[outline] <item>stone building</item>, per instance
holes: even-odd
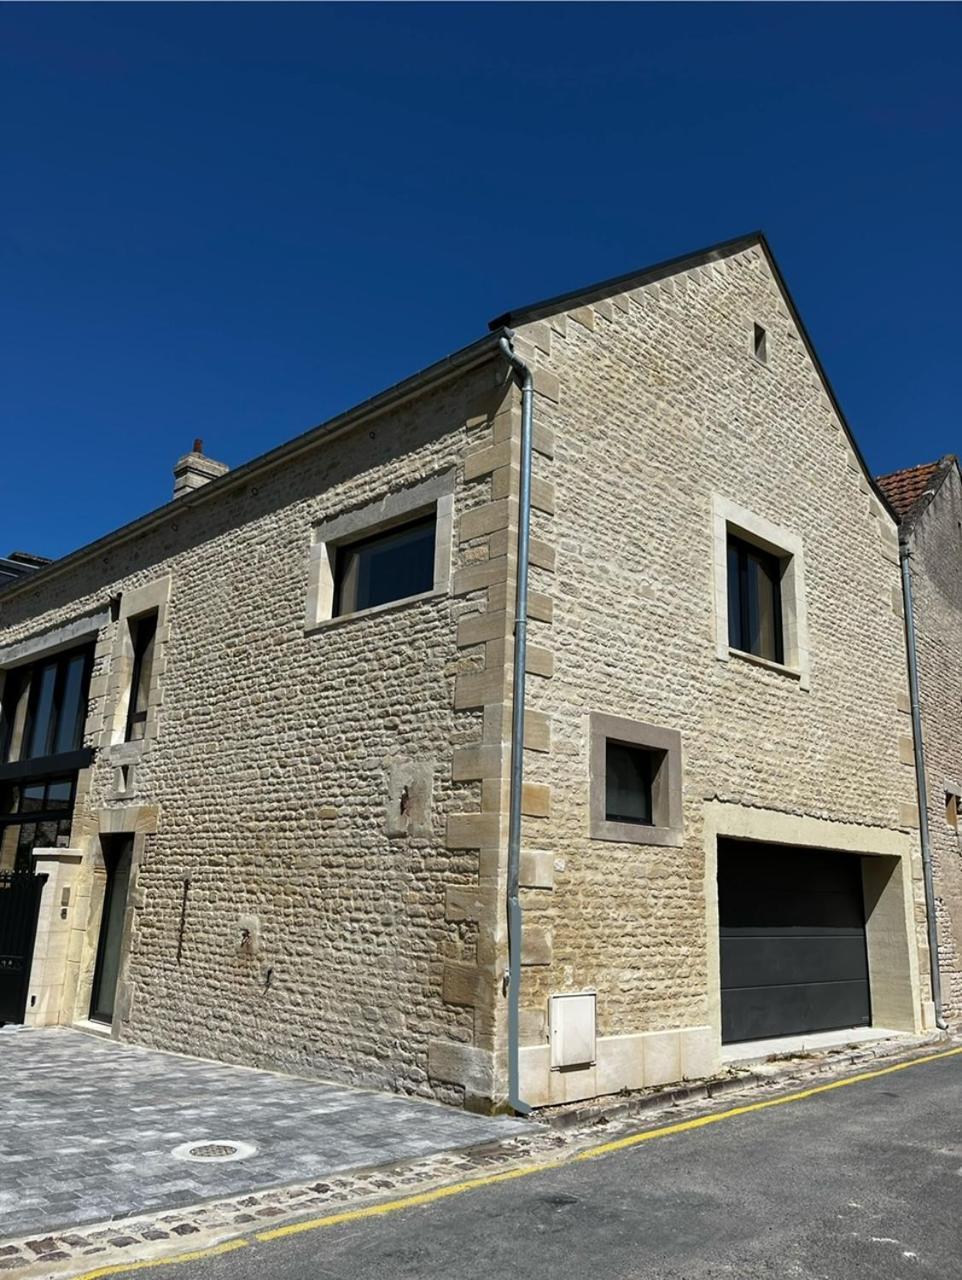
[[[524,1102],[539,1105],[712,1073],[733,1042],[858,1025],[914,1031],[932,1022],[895,521],[865,467],[764,238],[757,234],[502,316],[484,339],[234,472],[195,451],[179,462],[170,504],[6,588],[0,599],[4,731],[0,833],[4,860],[47,872],[23,1017],[32,1022],[96,1021],[121,1039],[391,1088],[476,1107],[503,1106],[513,1062]],[[524,393],[504,340],[532,374],[533,440],[520,872],[520,1036],[507,1020],[510,747]]]
[[[900,534],[910,566],[925,767],[928,829],[934,884],[943,1016],[957,1026],[962,1020],[962,849],[959,842],[959,822],[962,815],[962,478],[957,457],[950,455],[934,462],[880,477],[879,483],[900,520]]]

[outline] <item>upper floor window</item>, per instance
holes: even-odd
[[[454,497],[454,470],[449,470],[389,493],[369,503],[318,522],[313,527],[305,624],[309,630],[410,602],[421,601],[446,591],[450,579]]]
[[[721,662],[737,661],[766,667],[796,681],[802,691],[810,688],[811,671],[805,591],[805,557],[802,539],[796,531],[780,525],[717,493],[712,496],[714,621],[715,654]]]
[[[431,591],[434,585],[437,514],[432,511],[429,515],[359,540],[335,546],[333,616],[353,613]]]
[[[68,651],[7,673],[3,691],[0,733],[3,762],[22,761],[75,751],[82,747],[93,651],[89,646]]]
[[[138,741],[144,738],[146,726],[158,619],[158,615],[156,611],[129,620],[133,656],[131,682],[125,737],[125,741]]]
[[[784,660],[781,589],[782,561],[776,556],[730,533],[727,544],[728,582],[728,619],[729,645],[734,649],[781,664]]]

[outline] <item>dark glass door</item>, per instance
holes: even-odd
[[[121,957],[121,951],[133,846],[133,836],[123,836],[104,840],[103,847],[107,877],[90,1011],[91,1019],[108,1023],[113,1021],[117,982]]]

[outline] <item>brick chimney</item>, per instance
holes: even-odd
[[[203,455],[203,439],[197,438],[194,442],[192,451],[178,460],[173,470],[174,482],[173,498],[177,499],[219,477],[229,470],[228,465]]]

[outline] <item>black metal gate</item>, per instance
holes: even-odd
[[[27,871],[0,872],[0,1023],[21,1023],[24,1016],[41,894],[47,877]]]

